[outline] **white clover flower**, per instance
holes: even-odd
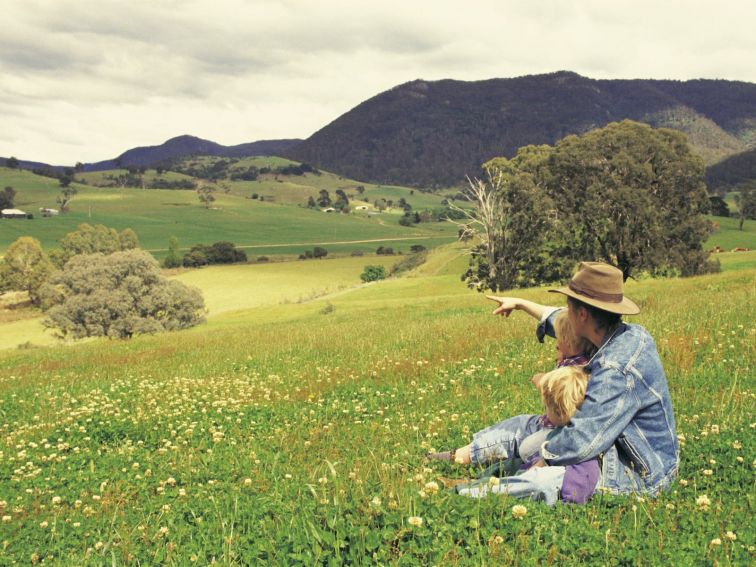
[[[733,442],[732,447],[735,449],[741,449],[742,447],[742,445],[739,440],[737,440]]]
[[[685,479],[680,479],[679,482],[680,485],[684,487],[688,486],[688,481]]]
[[[494,538],[494,543],[498,545],[502,544],[504,540],[504,539],[502,536],[498,535]]]
[[[438,483],[434,481],[431,481],[426,483],[424,487],[424,491],[431,495],[435,494],[439,491],[439,487]]]
[[[245,478],[243,482],[244,486],[251,486],[252,484],[252,479],[250,478]]]
[[[528,511],[526,507],[518,504],[513,506],[511,510],[512,516],[516,519],[521,519],[525,517]]]
[[[52,499],[52,504],[56,506],[61,504],[62,501],[61,497],[57,496],[54,496]]]
[[[423,522],[423,518],[416,516],[410,516],[407,521],[411,526],[418,527],[422,526]]]
[[[705,495],[701,495],[696,498],[696,503],[699,508],[704,511],[708,510],[710,505],[711,505],[711,502],[708,496],[704,494]]]
[[[729,541],[735,541],[737,540],[737,536],[735,533],[731,531],[727,531],[725,535]]]
[[[380,507],[382,503],[382,501],[380,497],[376,496],[371,500],[370,504],[374,507]]]
[[[702,473],[705,476],[711,476],[713,475],[713,471],[710,469],[704,469]]]
[[[10,515],[4,515],[2,518],[2,522],[4,523],[8,523],[11,522],[12,518]]]
[[[721,546],[722,542],[720,538],[715,538],[711,540],[710,545],[713,546]]]

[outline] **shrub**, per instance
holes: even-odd
[[[379,255],[394,255],[394,253],[393,248],[389,247],[379,246],[376,250],[376,254]]]
[[[361,275],[361,279],[364,283],[375,281],[382,280],[386,278],[387,274],[384,266],[378,265],[366,265]]]
[[[269,260],[270,259],[266,256],[260,256],[255,260],[258,262],[268,262]]]
[[[326,249],[318,246],[315,246],[313,250],[313,257],[316,258],[321,258],[326,257],[328,253]]]
[[[76,255],[59,271],[54,274],[43,288],[49,310],[43,325],[58,330],[59,336],[77,338],[99,336],[121,339],[129,338],[136,334],[148,334],[191,327],[203,321],[204,301],[199,291],[175,280],[168,280],[160,275],[159,264],[147,253],[138,249],[108,254]]]

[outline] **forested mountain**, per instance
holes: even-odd
[[[671,127],[685,132],[695,148],[709,164],[756,146],[756,84],[721,80],[593,80],[568,71],[550,74],[471,82],[444,80],[431,82],[418,80],[401,85],[367,100],[320,130],[302,143],[292,146],[285,155],[357,179],[376,182],[421,185],[446,185],[458,183],[467,175],[478,175],[480,164],[495,156],[513,156],[519,147],[530,144],[551,144],[569,134],[580,134],[608,123],[628,118],[659,127]]]
[[[196,155],[227,157],[240,157],[260,155],[278,155],[282,154],[293,145],[301,141],[297,139],[267,140],[253,142],[232,146],[226,146],[210,141],[188,135],[184,135],[173,138],[158,146],[141,147],[130,149],[114,159],[85,165],[85,171],[98,171],[112,169],[119,167],[140,167],[151,166],[172,159]]]

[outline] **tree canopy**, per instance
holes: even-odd
[[[702,246],[712,227],[704,216],[710,206],[704,181],[704,164],[691,150],[683,133],[623,120],[580,136],[568,136],[553,146],[525,146],[512,159],[496,158],[483,165],[490,177],[485,187],[471,190],[477,222],[484,221],[481,243],[472,249],[471,267],[463,276],[471,286],[496,290],[563,279],[569,276],[576,261],[589,259],[605,261],[622,269],[625,278],[637,272],[695,274],[711,269]],[[487,194],[494,211],[484,211],[481,206],[480,192]]]
[[[39,290],[54,270],[54,266],[43,250],[39,241],[31,237],[20,237],[10,245],[0,265],[0,290],[10,290],[27,291],[33,305],[39,305],[40,301]]]
[[[54,273],[40,291],[44,305],[48,310],[44,325],[56,329],[60,336],[76,338],[99,336],[122,339],[138,334],[148,334],[191,327],[203,321],[204,301],[199,291],[180,282],[161,277],[159,264],[146,252],[139,250],[128,250],[105,255],[100,253],[73,256],[62,269]]]

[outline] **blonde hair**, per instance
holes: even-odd
[[[572,417],[582,404],[585,397],[589,377],[584,366],[575,365],[558,368],[543,375],[539,383],[539,387],[544,405],[553,416],[554,425],[563,426],[569,423]]]
[[[569,355],[574,356],[579,354],[588,352],[591,348],[591,343],[586,339],[577,336],[569,319],[566,310],[563,310],[558,313],[554,323],[554,328],[557,341],[563,343],[569,350]]]

